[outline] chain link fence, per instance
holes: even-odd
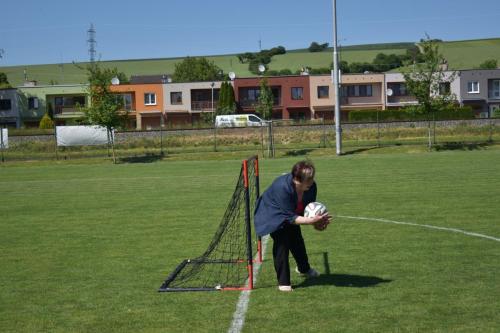
[[[251,154],[259,154],[264,157],[301,155],[315,149],[335,148],[335,125],[322,122],[316,123],[304,123],[288,121],[274,121],[262,127],[193,129],[134,131],[116,131],[114,148],[117,158],[123,161],[136,159],[143,160],[153,160],[173,155],[197,153],[228,152],[247,152]],[[467,145],[485,145],[500,142],[500,119],[476,119],[472,120],[401,122],[342,123],[342,140],[343,151],[348,152],[363,148],[403,145],[428,145],[429,141],[438,149],[457,147]],[[54,134],[32,135],[9,135],[9,147],[2,149],[2,158],[4,162],[28,160],[61,160],[85,158],[110,158],[112,154],[112,145],[64,147],[57,147]]]

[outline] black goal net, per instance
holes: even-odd
[[[236,187],[218,228],[207,250],[199,257],[192,259],[187,259],[180,263],[160,287],[159,292],[178,291],[240,290],[253,289],[253,270],[254,254],[258,261],[262,259],[260,239],[256,240],[252,231],[254,209],[259,192],[258,157],[254,156],[243,161]],[[252,246],[252,243],[257,243],[257,246]]]

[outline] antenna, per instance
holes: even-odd
[[[96,46],[97,43],[95,38],[96,34],[96,29],[95,31],[94,26],[91,22],[90,28],[87,32],[88,38],[87,42],[89,46],[89,50],[90,60],[91,63],[95,62],[96,50],[95,46]]]
[[[5,53],[4,49],[0,48],[0,59],[3,58],[4,53]]]
[[[266,69],[265,65],[261,64],[258,66],[258,71],[262,74]]]
[[[235,72],[229,72],[228,75],[231,81],[232,81],[234,80],[236,76]]]

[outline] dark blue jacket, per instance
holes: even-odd
[[[257,201],[254,216],[254,222],[257,235],[262,236],[273,232],[282,227],[284,223],[293,223],[297,217],[296,209],[298,196],[293,183],[293,177],[291,173],[278,177]],[[304,207],[310,203],[316,201],[317,190],[316,183],[314,183],[303,195],[303,200]]]

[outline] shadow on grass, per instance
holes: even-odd
[[[380,147],[375,146],[373,147],[368,147],[360,148],[348,151],[346,151],[341,155],[351,155],[360,153],[371,150],[375,149],[379,149]]]
[[[480,150],[485,149],[492,144],[488,142],[476,143],[454,142],[444,142],[446,143],[434,145],[434,149],[437,151],[458,150],[463,150],[461,151],[470,150],[468,151],[476,150]]]
[[[120,163],[152,163],[160,160],[164,157],[160,155],[148,155],[144,156],[138,156],[119,158]]]
[[[312,278],[304,280],[303,282],[295,286],[295,288],[303,288],[311,286],[322,285],[331,285],[339,287],[350,287],[359,288],[370,287],[375,286],[382,283],[389,283],[393,280],[388,280],[373,276],[367,276],[344,274],[332,274],[330,270],[330,266],[327,252],[323,252],[323,257],[324,267],[325,273],[316,278]]]
[[[299,150],[294,150],[288,151],[283,155],[288,157],[293,156],[297,156],[306,155],[312,151],[314,150],[312,149],[303,149]]]
[[[392,282],[392,280],[388,280],[373,276],[366,276],[346,274],[323,274],[316,278],[307,279],[302,282],[294,287],[296,288],[305,288],[310,286],[325,285],[330,285],[340,287],[350,287],[357,288],[372,287],[382,283],[387,283]]]

